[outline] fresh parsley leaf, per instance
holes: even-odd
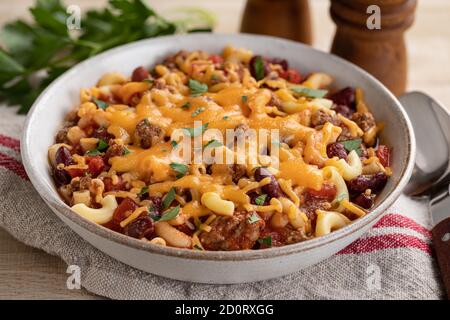
[[[207,128],[209,124],[210,123],[206,123],[201,126],[199,126],[192,128],[184,128],[184,130],[188,136],[195,137],[199,135],[204,133],[204,132]]]
[[[151,85],[154,83],[154,79],[144,79],[141,81],[147,83]]]
[[[258,81],[264,78],[265,71],[264,70],[264,62],[262,58],[263,57],[258,56],[254,59],[253,63],[253,67],[255,72],[255,79]]]
[[[174,171],[178,173],[176,177],[179,178],[183,177],[189,171],[189,167],[187,165],[178,163],[171,163],[170,166]]]
[[[98,150],[96,149],[91,150],[87,151],[85,155],[88,156],[96,156],[101,154],[102,153]]]
[[[192,112],[191,116],[194,117],[195,117],[204,111],[205,111],[205,108],[203,107],[199,107],[201,108],[198,108],[194,111]]]
[[[172,140],[171,143],[172,147],[175,148],[178,146],[178,142]]]
[[[188,101],[182,105],[181,108],[184,110],[188,110],[190,107],[190,102]]]
[[[267,194],[263,194],[259,196],[255,199],[255,203],[260,206],[264,205],[265,202],[267,197]]]
[[[208,91],[208,85],[200,82],[196,80],[190,79],[189,78],[188,85],[191,90],[191,96],[198,96]]]
[[[231,117],[228,116],[225,116],[221,119],[226,120],[227,120]]]
[[[359,157],[362,153],[361,145],[362,143],[362,139],[358,138],[356,139],[355,139],[343,141],[340,142],[348,152],[355,150]]]
[[[272,245],[272,237],[270,236],[268,236],[257,240],[258,242],[259,243],[266,246],[271,247]]]
[[[139,198],[140,197],[144,195],[149,192],[149,190],[148,186],[146,186],[142,188],[138,194]]]
[[[99,108],[104,110],[109,107],[108,103],[105,102],[101,100],[94,98],[92,98],[93,101],[97,106]]]
[[[172,208],[162,213],[161,218],[160,217],[159,221],[168,221],[174,219],[179,213],[180,209],[180,205],[177,206]]]
[[[241,100],[244,104],[245,103],[248,101],[248,97],[244,95],[242,97],[241,95]]]
[[[261,220],[261,218],[255,213],[253,214],[248,218],[248,222],[251,224],[252,224]]]
[[[109,146],[107,142],[101,139],[98,142],[97,146],[97,150],[102,151],[102,152],[106,150]]]
[[[328,92],[327,90],[313,89],[305,87],[291,87],[291,91],[292,91],[296,94],[313,98],[323,98]]]
[[[162,204],[162,209],[164,210],[168,208],[175,198],[175,189],[173,188],[171,188],[164,198]]]
[[[123,151],[123,155],[127,155],[131,153],[131,151],[127,148],[125,147]]]
[[[219,78],[216,74],[212,74],[210,78],[211,81],[215,81],[219,80]]]
[[[217,140],[213,139],[209,141],[204,147],[205,148],[214,148],[222,146],[222,145],[224,145]]]

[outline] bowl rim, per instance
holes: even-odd
[[[398,100],[382,83],[363,69],[337,56],[297,42],[270,36],[241,33],[237,34],[205,33],[194,33],[196,34],[172,35],[142,40],[113,48],[79,63],[61,75],[48,86],[34,102],[28,114],[21,138],[21,155],[23,164],[33,186],[51,209],[61,214],[72,222],[91,233],[119,244],[158,255],[177,257],[194,260],[235,261],[242,261],[280,257],[310,250],[320,247],[346,237],[369,225],[380,217],[400,195],[413,171],[416,146],[413,128],[407,114]],[[40,104],[46,95],[55,87],[73,74],[84,65],[94,63],[109,55],[113,55],[134,47],[145,46],[161,42],[172,41],[176,42],[178,38],[188,37],[194,39],[204,37],[206,34],[213,37],[258,39],[258,41],[277,42],[281,44],[298,46],[311,51],[317,55],[321,55],[359,73],[370,81],[376,91],[381,91],[389,97],[393,102],[392,106],[404,122],[405,131],[407,140],[407,156],[398,182],[392,187],[392,191],[370,213],[346,226],[327,235],[293,244],[261,250],[215,251],[202,251],[161,246],[129,237],[85,219],[74,212],[70,208],[51,187],[40,179],[38,170],[34,168],[31,159],[30,149],[28,144],[31,133],[29,129]]]

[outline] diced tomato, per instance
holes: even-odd
[[[114,184],[112,183],[112,179],[109,177],[105,177],[103,180],[103,182],[105,186],[105,192],[115,191],[119,191],[124,189],[125,185],[125,183],[122,178],[119,177],[119,179],[118,183]]]
[[[317,199],[322,199],[330,201],[332,201],[336,196],[337,191],[335,186],[331,184],[327,183],[324,183],[319,191],[313,189],[307,188],[306,192],[308,196]]]
[[[72,178],[83,176],[86,172],[86,169],[65,169],[69,174],[71,177]]]
[[[287,80],[288,82],[297,84],[301,82],[302,80],[302,78],[300,74],[297,70],[293,69],[289,69],[286,71],[284,71],[279,74],[280,76],[281,77]]]
[[[219,55],[210,55],[209,58],[209,60],[213,62],[215,64],[219,64],[223,63],[223,57]]]
[[[391,152],[389,148],[385,145],[379,145],[376,151],[376,155],[379,159],[381,164],[385,167],[389,167],[390,165],[390,160]]]
[[[103,170],[105,166],[105,164],[103,160],[100,156],[96,156],[94,157],[87,157],[86,160],[88,164],[88,171],[91,175],[93,177],[97,177]]]
[[[117,224],[120,224],[120,222],[127,218],[134,210],[138,208],[138,206],[132,199],[128,198],[124,198],[117,208],[115,210],[113,214],[113,222]]]

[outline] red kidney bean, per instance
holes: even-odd
[[[70,183],[72,178],[71,177],[64,169],[58,169],[54,168],[53,171],[53,176],[57,186],[59,187]]]
[[[338,105],[344,105],[350,107],[351,109],[355,109],[355,89],[351,87],[347,87],[333,94],[329,97],[329,99],[333,100],[334,103]]]
[[[366,189],[370,189],[375,193],[383,189],[387,182],[387,175],[381,172],[371,175],[361,175],[347,182],[347,185],[350,193],[355,194],[359,194],[365,192]]]
[[[373,206],[374,202],[374,195],[368,195],[364,193],[362,193],[352,200],[354,203],[365,209],[369,209]]]
[[[159,215],[162,211],[162,197],[155,196],[151,196],[148,198],[152,203],[152,204],[151,208],[153,209],[153,213]]]
[[[328,145],[327,146],[327,156],[330,158],[335,157],[335,156],[341,159],[347,160],[347,152],[343,144],[336,142]]]
[[[132,74],[131,79],[134,82],[140,82],[144,80],[149,78],[149,73],[144,67],[140,66],[135,69],[134,70]]]
[[[385,167],[389,167],[390,165],[390,158],[391,152],[389,148],[385,145],[379,145],[376,151],[376,155],[379,159],[381,164]]]
[[[262,167],[258,167],[254,172],[254,176],[255,180],[259,182],[260,181],[267,177],[270,177],[270,183],[266,185],[261,188],[263,192],[269,196],[271,198],[277,198],[281,196],[282,192],[278,183],[275,178],[272,174],[268,169]]]
[[[136,219],[128,224],[124,229],[124,233],[129,236],[135,238],[140,239],[144,237],[149,238],[153,235],[154,231],[154,223],[152,219],[148,216],[141,216]]]
[[[65,147],[62,146],[58,148],[55,155],[56,164],[64,164],[64,166],[69,166],[67,165],[73,164],[73,159],[69,150]]]
[[[335,105],[333,108],[333,109],[335,112],[340,114],[347,118],[351,118],[354,112],[351,108],[346,105]]]
[[[283,69],[283,70],[287,71],[289,68],[288,61],[286,59],[278,58],[273,58],[268,61],[272,64],[276,64],[280,65]]]

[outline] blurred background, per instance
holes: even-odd
[[[440,101],[450,109],[450,0],[419,0],[415,15],[415,21],[411,28],[405,32],[409,69],[407,91],[414,90],[424,91]],[[87,297],[91,295],[83,290],[70,291],[66,289],[66,266],[62,261],[43,252],[26,246],[16,241],[4,231],[0,229],[0,298],[72,298]],[[210,11],[216,19],[215,32],[228,33],[239,32],[246,0],[146,0],[145,2],[160,14],[164,16],[170,16],[175,8],[198,7]],[[313,47],[329,52],[335,30],[335,25],[329,14],[330,1],[326,0],[310,0],[313,36]],[[30,21],[29,7],[33,5],[34,0],[0,0],[0,26],[19,17]],[[87,9],[104,7],[108,0],[66,0],[65,5],[79,5],[83,11]],[[266,20],[259,23],[265,24]]]

